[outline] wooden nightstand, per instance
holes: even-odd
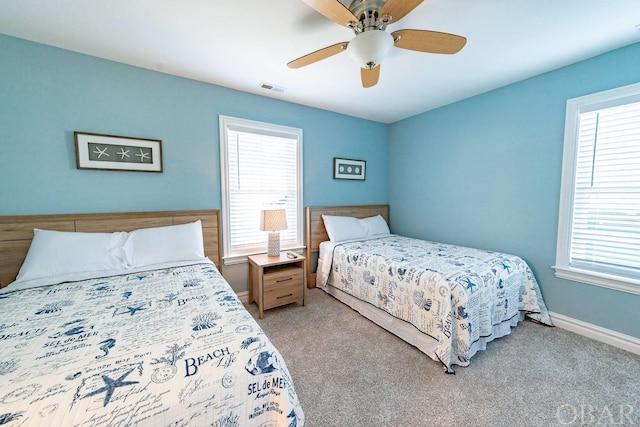
[[[259,310],[259,319],[263,318],[264,310],[296,302],[301,300],[304,307],[306,303],[305,295],[306,263],[306,258],[298,253],[297,258],[288,258],[285,252],[281,252],[280,256],[270,257],[265,254],[248,256],[249,264],[249,304],[256,300]]]

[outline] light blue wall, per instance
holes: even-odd
[[[0,215],[220,208],[221,204],[218,115],[226,115],[302,128],[304,136],[304,205],[360,203],[387,203],[387,153],[388,129],[386,125],[267,98],[100,59],[10,37],[0,35]],[[153,173],[77,170],[73,131],[162,139],[164,173]],[[365,182],[332,180],[332,161],[334,156],[367,160],[367,178]]]
[[[554,276],[552,268],[555,257],[566,100],[572,98],[640,81],[640,43],[395,123],[390,126],[389,161],[391,220],[393,232],[421,238],[513,253],[522,257],[530,264],[541,285],[547,305],[554,312],[640,338],[640,296],[559,279]]]
[[[554,264],[565,106],[566,99],[640,81],[640,43],[623,49],[390,125],[385,125],[133,67],[0,35],[0,215],[220,208],[218,114],[301,127],[304,132],[304,205],[391,203],[392,230],[406,235],[516,253],[529,262],[543,289],[545,298],[552,311],[640,338],[639,297],[555,278],[550,266]],[[73,131],[79,131],[161,139],[163,143],[164,174],[78,170],[75,165]],[[367,160],[366,182],[332,180],[332,157],[336,156]]]

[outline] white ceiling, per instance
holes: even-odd
[[[378,86],[362,89],[359,69],[347,54],[340,54],[295,71],[285,66],[289,61],[326,46],[353,38],[353,32],[325,18],[300,0],[0,0],[0,33],[136,66],[385,123],[389,123],[630,44],[640,41],[640,0],[426,0],[402,20],[388,27],[388,32],[400,29],[426,29],[462,35],[469,40],[457,55],[428,54],[394,48],[383,62]],[[282,87],[284,92],[267,91],[259,86],[263,82]]]

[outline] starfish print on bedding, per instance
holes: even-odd
[[[93,396],[101,393],[106,392],[103,407],[106,407],[110,400],[115,390],[115,388],[129,385],[138,384],[138,381],[122,381],[136,368],[132,368],[124,374],[115,380],[112,379],[105,375],[102,375],[102,378],[105,383],[105,386],[91,392],[85,396],[85,398]]]
[[[93,153],[98,155],[98,159],[99,159],[104,155],[108,157],[110,157],[110,155],[106,152],[108,148],[109,147],[103,147],[105,148],[101,150],[98,146],[96,146],[96,150]]]
[[[136,312],[144,310],[146,310],[147,309],[143,307],[143,305],[136,307],[128,307],[127,305],[127,309],[128,309],[131,316],[133,316]]]
[[[469,291],[473,292],[473,288],[477,286],[477,284],[473,282],[468,278],[464,278],[464,279],[466,283],[466,289],[471,290]]]

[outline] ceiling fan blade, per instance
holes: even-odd
[[[424,1],[422,0],[387,0],[382,7],[379,14],[381,16],[388,13],[392,18],[392,23],[395,23],[404,17]]]
[[[374,86],[378,83],[380,72],[380,65],[379,65],[371,69],[361,68],[361,78],[362,84],[364,88],[368,88]]]
[[[345,50],[349,42],[342,42],[324,48],[308,54],[294,60],[288,63],[287,66],[294,69],[309,65],[337,54]]]
[[[395,41],[395,46],[400,48],[405,49],[429,53],[454,54],[461,50],[468,40],[464,37],[452,34],[425,30],[420,30],[406,29],[396,31],[392,33]]]
[[[326,17],[340,25],[348,27],[349,22],[358,22],[358,20],[350,10],[337,0],[302,0],[308,5]]]

